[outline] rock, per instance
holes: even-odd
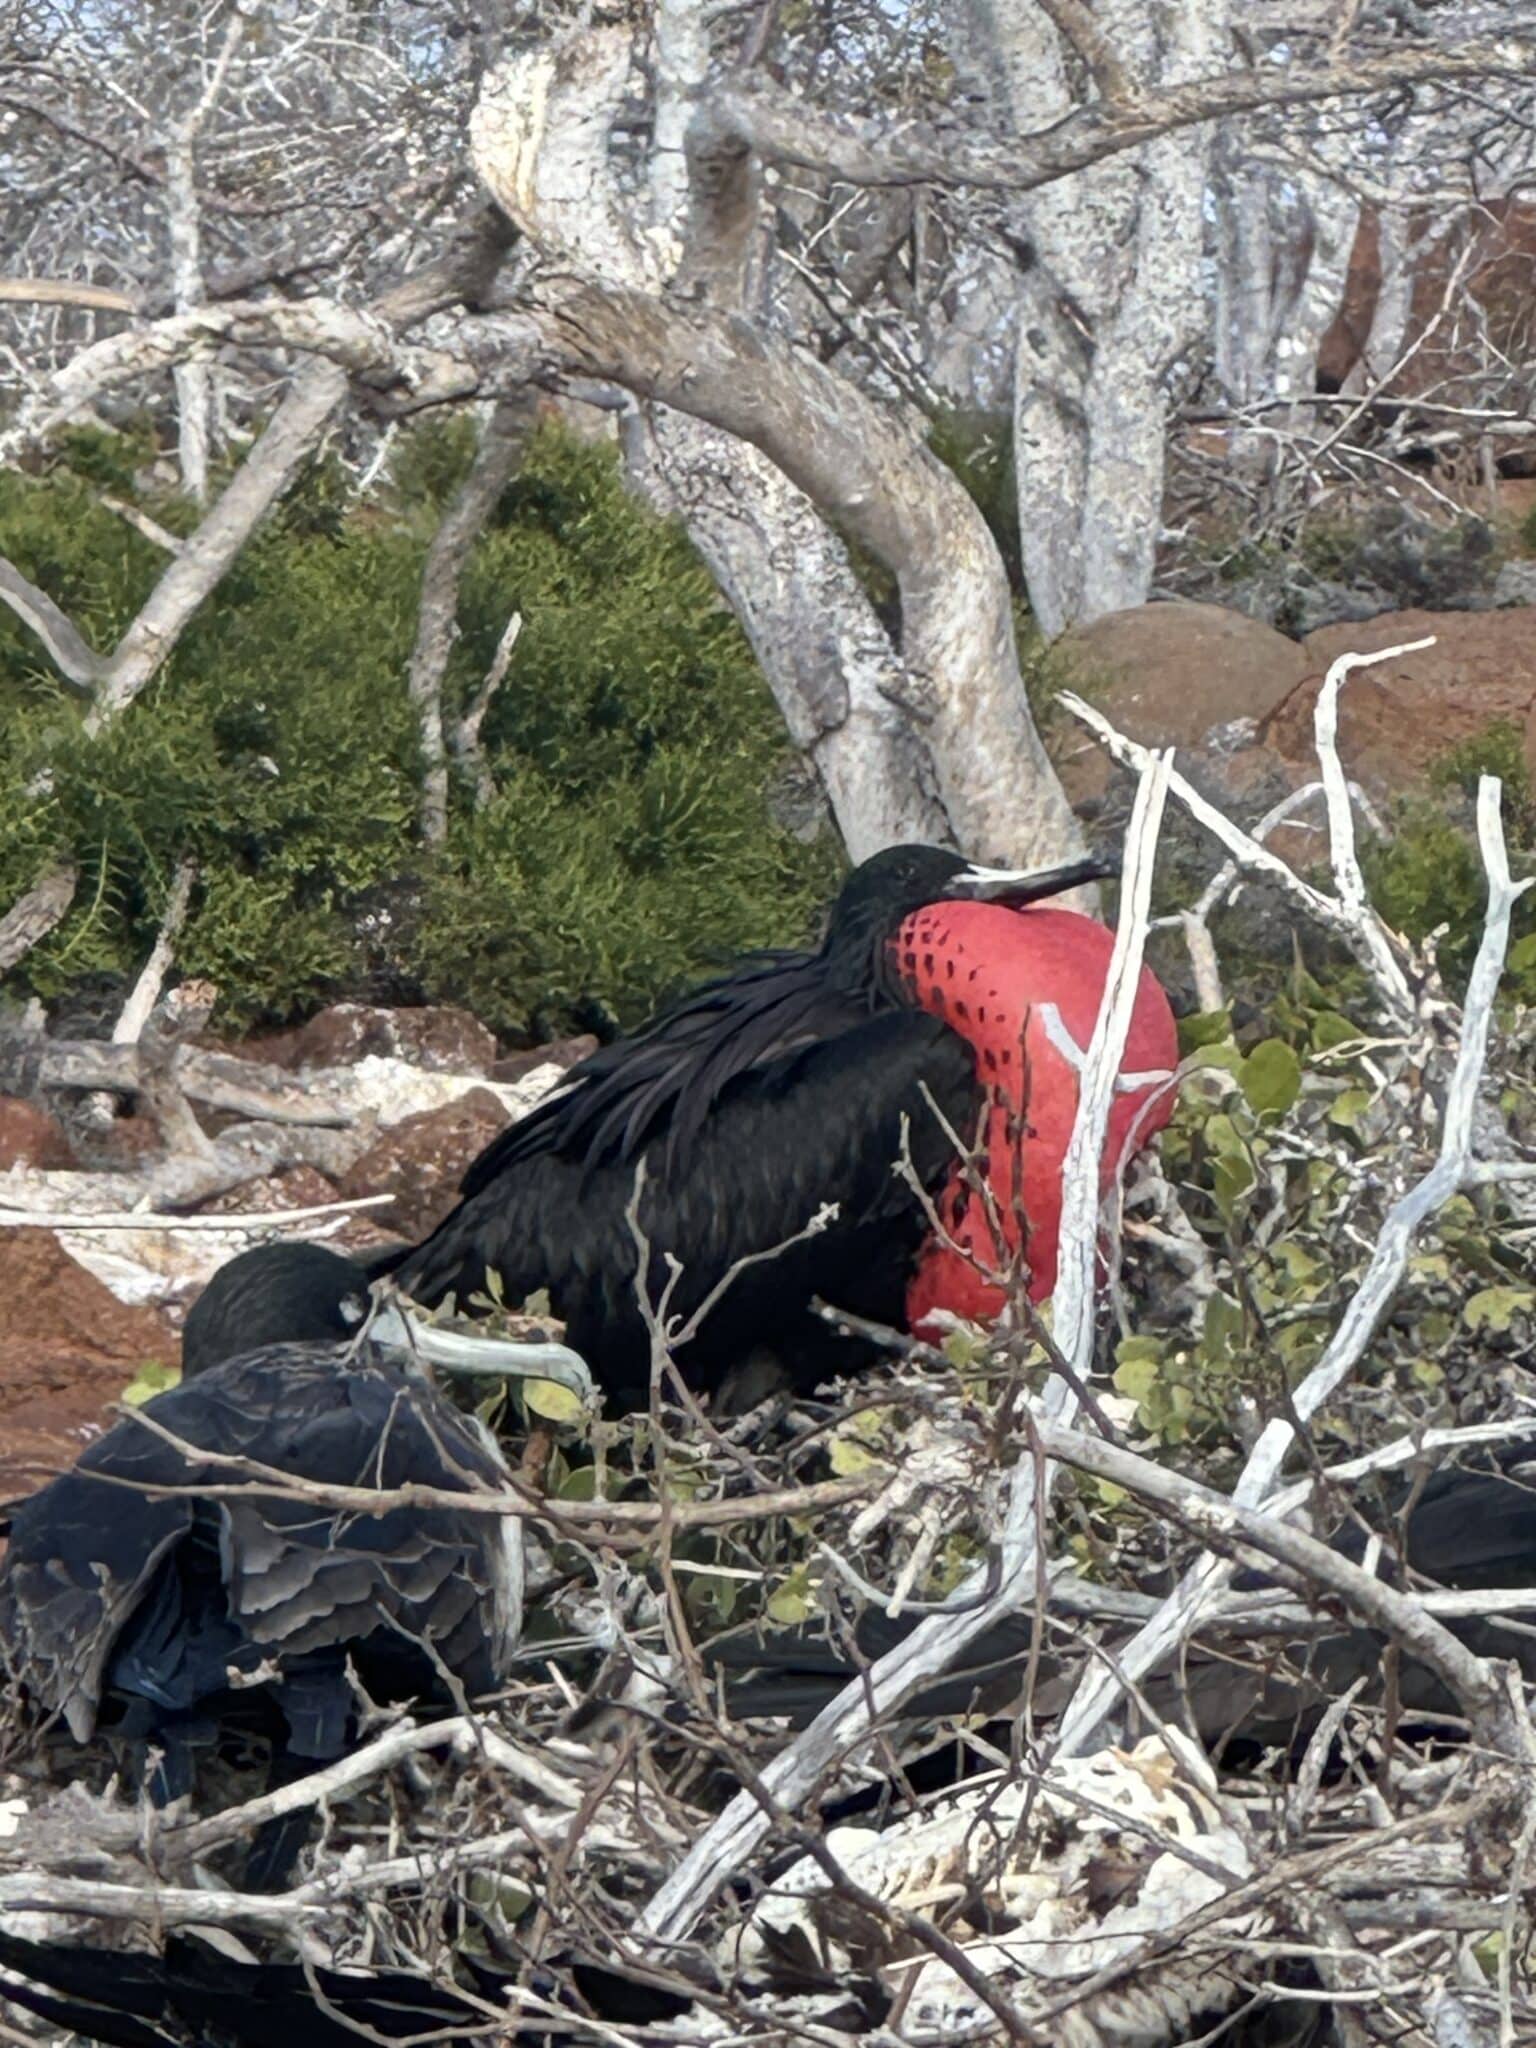
[[[1297,639],[1333,623],[1364,619],[1393,608],[1394,598],[1375,585],[1358,586],[1316,576],[1295,560],[1283,560],[1226,588],[1223,594],[1226,603],[1247,616],[1262,620]]]
[[[542,1066],[549,1065],[562,1072],[568,1071],[598,1049],[599,1041],[593,1034],[583,1034],[552,1041],[542,1046],[511,1054],[495,1062],[490,1071],[492,1079],[499,1083],[508,1084],[519,1082]]]
[[[1523,733],[1527,763],[1536,775],[1536,608],[1471,613],[1413,611],[1390,614],[1363,624],[1330,627],[1305,642],[1310,674],[1267,721],[1261,736],[1279,755],[1309,777],[1316,770],[1311,724],[1326,667],[1343,652],[1371,652],[1434,635],[1435,646],[1348,677],[1340,697],[1340,751],[1346,771],[1373,796],[1383,799],[1423,784],[1428,769],[1454,745],[1481,734],[1495,721],[1509,721]]]
[[[4,1328],[0,1332],[0,1495],[28,1490],[68,1466],[103,1425],[107,1408],[146,1363],[155,1360],[174,1366],[179,1360],[179,1344],[160,1318],[148,1310],[124,1306],[45,1230],[0,1232],[0,1298],[5,1304]]]
[[[394,1125],[353,1164],[341,1183],[340,1192],[347,1197],[384,1192],[394,1197],[389,1207],[371,1212],[378,1226],[414,1240],[426,1235],[455,1205],[460,1180],[474,1157],[512,1120],[502,1100],[489,1089],[476,1089],[450,1104],[408,1118]]]
[[[1260,726],[1305,677],[1309,665],[1300,647],[1270,626],[1223,606],[1170,600],[1122,610],[1067,632],[1054,646],[1082,681],[1082,694],[1096,704],[1119,730],[1148,745],[1177,745],[1185,772],[1198,771],[1211,753],[1212,728],[1230,729],[1240,719]],[[1102,749],[1071,720],[1061,720],[1052,734],[1052,753],[1070,800],[1085,811],[1100,804],[1111,782],[1112,768]]]
[[[41,1170],[65,1169],[73,1165],[73,1157],[62,1127],[54,1117],[37,1105],[16,1097],[0,1096],[0,1172],[19,1165]]]
[[[331,1204],[342,1197],[335,1183],[310,1164],[301,1164],[251,1181],[203,1204],[198,1213],[234,1216],[316,1208]],[[369,1252],[396,1241],[395,1235],[371,1220],[382,1210],[357,1211],[343,1220],[318,1218],[302,1226],[283,1226],[283,1236],[320,1238],[327,1245],[344,1252]],[[243,1239],[222,1240],[216,1237],[212,1241],[221,1248],[217,1265],[246,1245]]]
[[[1520,558],[1506,561],[1501,567],[1495,579],[1492,592],[1492,603],[1495,608],[1522,607],[1536,607],[1536,559]]]
[[[368,1057],[397,1058],[429,1072],[487,1075],[498,1051],[494,1035],[467,1011],[447,1006],[391,1008],[345,1003],[327,1007],[296,1030],[258,1037],[221,1049],[293,1070],[353,1065]]]
[[[1174,602],[1135,605],[1063,634],[1056,645],[1081,681],[1081,690],[1121,732],[1148,745],[1177,745],[1182,770],[1216,803],[1229,802],[1228,769],[1245,752],[1253,734],[1307,673],[1307,657],[1285,634],[1220,604]],[[1121,823],[1131,781],[1073,718],[1051,720],[1046,742],[1068,797],[1078,812],[1112,832]],[[1244,822],[1286,791],[1284,771],[1276,761],[1273,794],[1243,815]]]

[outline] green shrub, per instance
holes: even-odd
[[[806,846],[773,824],[765,795],[789,758],[778,715],[741,635],[683,536],[627,494],[612,456],[546,427],[468,566],[444,707],[453,718],[477,687],[511,611],[522,611],[524,631],[483,735],[499,796],[478,816],[456,781],[449,848],[430,861],[416,839],[421,764],[405,684],[425,545],[471,450],[462,424],[405,435],[388,499],[353,508],[340,470],[319,463],[242,554],[153,685],[100,741],[84,736],[78,702],[19,623],[0,611],[0,902],[9,902],[62,852],[79,862],[83,880],[70,916],[18,969],[14,988],[54,998],[84,973],[128,975],[143,958],[178,861],[195,858],[202,878],[177,956],[184,970],[217,980],[225,1022],[285,1019],[361,987],[383,952],[395,991],[471,1003],[503,1030],[565,1029],[597,1012],[632,1021],[665,989],[745,946],[803,938],[836,874],[830,840]],[[110,647],[164,568],[165,555],[97,501],[100,487],[126,496],[146,450],[79,435],[48,475],[0,477],[0,550],[58,599],[97,647]],[[164,523],[186,527],[186,506],[149,503]],[[43,764],[52,770],[51,794],[35,793]]]
[[[1369,840],[1362,848],[1362,865],[1373,902],[1389,924],[1417,941],[1444,925],[1447,929],[1438,943],[1438,957],[1452,985],[1463,986],[1480,941],[1487,898],[1486,877],[1473,833],[1468,828],[1479,775],[1490,772],[1503,782],[1503,820],[1514,873],[1527,872],[1536,861],[1536,803],[1517,728],[1501,720],[1478,736],[1448,751],[1430,774],[1434,797],[1407,800],[1398,807],[1391,840]],[[1528,894],[1515,907],[1505,992],[1526,1003],[1536,1001],[1536,913]]]

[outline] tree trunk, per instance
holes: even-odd
[[[757,229],[754,169],[743,146],[710,132],[704,9],[698,0],[671,0],[658,24],[658,134],[683,137],[688,183],[679,181],[677,149],[661,149],[651,165],[649,234],[625,232],[606,141],[634,81],[628,32],[594,29],[560,53],[513,60],[487,82],[471,131],[476,169],[511,216],[552,258],[594,282],[550,285],[552,341],[569,366],[628,389],[649,407],[626,440],[643,480],[681,514],[752,640],[793,736],[817,768],[850,851],[859,856],[901,837],[951,838],[969,850],[1020,862],[1056,860],[1081,846],[1080,834],[1035,732],[1017,660],[1007,577],[987,527],[966,493],[914,430],[835,372],[745,317]],[[894,575],[900,594],[900,641],[883,629],[850,566],[837,527],[855,535]],[[694,316],[663,294],[674,271],[720,316]]]
[[[1150,593],[1160,526],[1169,372],[1204,331],[1202,267],[1208,135],[1194,126],[1032,192],[1022,209],[1038,264],[1022,296],[1015,364],[1014,423],[1022,549],[1031,607],[1046,634],[1144,600]],[[1027,0],[973,0],[973,13],[991,37],[992,102],[1020,134],[1036,132],[1072,104],[1060,40]],[[1095,8],[1092,24],[1139,87],[1167,87],[1209,68],[1225,23],[1227,0],[1196,0],[1156,17],[1137,0]]]

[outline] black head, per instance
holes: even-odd
[[[219,1268],[189,1312],[183,1332],[183,1375],[188,1378],[228,1359],[272,1344],[339,1341],[355,1336],[369,1310],[369,1275],[355,1262],[317,1244],[273,1242],[245,1252]]]
[[[989,901],[1018,908],[1117,873],[1115,862],[1091,856],[1054,868],[1033,871],[993,868],[972,861],[950,849],[920,844],[890,847],[864,861],[850,874],[832,908],[824,952],[863,977],[879,976],[885,944],[909,915],[929,904],[945,900]]]

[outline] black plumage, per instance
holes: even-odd
[[[349,1660],[373,1698],[438,1700],[492,1689],[508,1666],[520,1627],[522,1566],[518,1524],[465,1510],[394,1507],[382,1513],[332,1511],[302,1499],[214,1496],[204,1489],[250,1477],[233,1458],[320,1483],[388,1489],[415,1482],[456,1492],[504,1486],[507,1469],[487,1432],[444,1400],[398,1353],[360,1338],[367,1280],[356,1265],[316,1246],[268,1246],[234,1261],[217,1274],[187,1321],[184,1379],[89,1445],[76,1466],[16,1509],[0,1574],[0,1660],[35,1715],[62,1719],[78,1742],[103,1732],[164,1752],[153,1789],[163,1798],[189,1790],[199,1754],[219,1748],[232,1729],[261,1732],[288,1771],[342,1754],[355,1726],[357,1702],[346,1672]],[[296,1341],[268,1341],[286,1328]]]
[[[906,1129],[919,1183],[933,1192],[955,1159],[949,1131],[971,1132],[981,1097],[970,1047],[946,1024],[910,1007],[892,967],[888,942],[908,914],[946,896],[988,897],[1018,905],[1062,892],[1112,871],[1093,859],[1031,877],[995,874],[942,849],[903,846],[864,862],[840,893],[819,950],[764,954],[682,1000],[643,1029],[593,1054],[546,1100],[495,1140],[468,1170],[459,1207],[418,1247],[380,1262],[416,1299],[433,1306],[452,1293],[463,1306],[494,1271],[510,1302],[543,1288],[615,1408],[645,1405],[651,1378],[650,1344],[636,1300],[637,1248],[627,1218],[641,1162],[647,1175],[638,1214],[652,1252],[645,1283],[654,1302],[666,1280],[668,1254],[682,1263],[672,1313],[686,1320],[734,1263],[788,1242],[827,1204],[837,1215],[812,1239],[741,1274],[676,1359],[686,1378],[705,1388],[754,1345],[771,1347],[805,1385],[856,1362],[855,1350],[808,1310],[812,1295],[876,1322],[899,1323],[913,1260],[928,1228],[920,1198],[895,1171]]]
[[[0,1968],[16,1975],[0,1985],[0,1998],[110,2048],[355,2048],[368,2039],[417,2043],[447,2039],[516,2040],[532,2047],[570,2040],[580,2029],[580,2021],[526,2022],[513,2033],[486,2011],[503,2003],[514,1979],[471,1958],[463,1959],[474,1980],[473,1993],[397,1969],[343,1970],[293,1962],[238,1963],[193,1938],[172,1935],[162,1956],[31,1942],[0,1932]],[[687,2010],[691,2001],[645,1976],[616,1967],[612,1958],[604,1966],[578,1959],[538,1973],[532,1987],[556,2005],[568,2001],[567,1982],[602,2019],[637,2027]]]

